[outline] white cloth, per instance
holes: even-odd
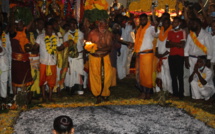
[[[58,88],[59,86],[60,90],[64,88],[63,86],[61,87],[60,88],[59,82],[61,73],[60,73],[62,68],[59,68],[59,66],[57,66],[57,71],[56,84],[54,88],[54,90]],[[59,44],[63,44],[63,38],[61,33],[59,31],[57,34],[57,39],[59,42]]]
[[[190,96],[190,86],[189,79],[190,73],[189,69],[186,68],[184,64],[184,96]]]
[[[126,69],[126,74],[129,75],[130,73],[130,67],[132,59],[133,54],[134,52],[133,53],[133,48],[129,49],[131,48],[128,48],[128,55]],[[130,35],[128,41],[132,43],[136,42],[135,41],[135,36],[134,29],[132,29],[132,32],[131,30]]]
[[[128,73],[129,75],[130,67],[131,58],[133,54],[131,50],[126,46],[122,44],[120,49],[121,55],[119,56],[117,56],[117,70],[118,78],[121,79],[125,78]],[[122,33],[121,38],[122,38],[124,42],[125,41],[133,42],[131,34],[133,30],[132,26],[129,24],[127,22],[125,28],[120,28],[122,29]]]
[[[161,67],[161,73],[160,71],[157,75],[157,78],[160,78],[162,81],[162,86],[164,91],[167,91],[172,94],[173,93],[172,88],[172,82],[169,69],[168,59],[163,59],[163,65]],[[159,92],[160,90],[160,88],[156,86],[156,92]]]
[[[76,58],[70,58],[69,56],[68,60],[69,64],[69,68],[66,75],[65,84],[68,87],[72,87],[76,84],[83,84],[83,82],[81,76],[82,75],[84,75],[84,69],[83,54],[81,53],[78,54],[80,55]],[[78,37],[79,35],[77,45],[78,52],[84,51],[83,50],[84,40],[84,36],[82,32],[79,29],[78,33]],[[64,40],[65,42],[69,40],[68,39],[69,35],[74,36],[71,33],[70,29],[64,36]]]
[[[189,70],[190,74],[191,75],[194,69],[194,67],[197,61],[197,58],[193,57],[189,57],[189,62],[190,66]]]
[[[207,81],[207,84],[206,85],[202,85],[201,82],[200,82],[197,74],[194,75],[193,80],[191,83],[192,98],[195,99],[203,99],[208,100],[215,92],[215,90],[213,82],[213,77],[211,69],[210,69],[206,67],[205,67],[203,71],[204,72],[200,72],[201,76]]]
[[[3,49],[3,51],[4,52],[0,53],[0,64],[1,62],[0,67],[0,69],[3,71],[11,69],[11,52],[12,54],[11,49],[10,39],[8,35],[6,34],[5,38],[6,36],[6,45],[5,49],[2,45],[2,43],[0,40],[0,45]]]
[[[11,72],[11,46],[9,37],[6,33],[6,47],[3,47],[2,44],[1,40],[0,42],[0,46],[3,50],[0,54],[0,72],[1,70],[0,79],[0,96],[4,98],[8,97],[7,96],[7,82],[8,82],[10,89],[11,90],[12,90],[11,75],[10,70]]]
[[[126,76],[127,61],[128,51],[127,46],[123,45],[122,45],[120,49],[120,51],[121,55],[119,56],[117,56],[117,70],[118,78],[121,79],[125,78]]]
[[[213,49],[213,56],[211,62],[214,63],[215,63],[215,36],[212,36],[213,45],[212,43],[213,47],[212,45]]]
[[[130,73],[130,67],[132,59],[133,53],[134,53],[132,49],[128,49],[127,61],[126,68],[126,74],[129,75]]]
[[[140,52],[146,50],[153,49],[153,41],[155,37],[158,37],[158,32],[159,34],[158,30],[156,33],[155,30],[154,26],[149,26],[149,27],[146,31],[141,45]]]
[[[184,55],[185,57],[191,55],[199,56],[202,55],[207,55],[207,59],[212,59],[213,53],[213,45],[212,36],[204,30],[202,28],[201,30],[197,38],[198,38],[198,39],[203,45],[207,47],[207,54],[206,54],[198,47],[197,47],[190,36],[190,33],[188,36],[184,51]]]
[[[5,71],[1,73],[0,78],[0,96],[4,98],[8,97],[7,96],[7,83],[8,79],[9,71]]]
[[[163,61],[163,63],[161,67],[161,72],[157,73],[157,77],[161,79],[162,81],[162,86],[164,91],[168,91],[170,93],[174,92],[172,90],[172,82],[170,74],[168,60],[168,55],[164,56],[167,57],[167,59],[163,59],[162,63]],[[158,49],[158,54],[163,54],[167,51],[170,51],[169,48],[166,48],[166,38],[164,41],[160,41],[158,38],[156,46]],[[159,92],[160,90],[160,89],[157,85],[156,87],[156,91]]]
[[[163,54],[167,51],[170,52],[170,48],[166,48],[166,40],[162,41],[161,42],[158,38],[156,46],[158,49],[158,54]],[[170,56],[168,55],[164,56],[166,57]]]
[[[84,76],[83,87],[85,90],[88,86],[88,74],[85,70],[84,72]]]
[[[49,54],[46,49],[45,38],[45,34],[41,34],[37,37],[36,41],[37,45],[38,43],[40,47],[39,49],[40,55],[40,63],[46,65],[56,65],[57,61],[56,53],[55,55],[53,55]],[[57,46],[60,46],[61,44],[60,45],[59,40],[57,40]]]

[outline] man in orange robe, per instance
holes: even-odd
[[[110,93],[109,87],[111,86],[112,68],[109,54],[112,48],[112,33],[107,30],[108,26],[106,21],[104,20],[98,22],[98,28],[93,30],[89,33],[88,40],[96,44],[98,49],[94,52],[96,53],[91,53],[89,56],[89,74],[90,84],[93,95],[97,97],[96,103],[100,103],[101,101],[101,97],[107,100]]]
[[[136,34],[135,44],[134,47],[134,51],[136,52],[138,59],[137,57],[136,67],[139,71],[138,78],[139,76],[139,84],[141,93],[139,97],[141,99],[148,99],[150,98],[150,94],[153,87],[153,80],[152,76],[153,72],[153,59],[154,55],[153,50],[153,43],[154,37],[158,36],[153,25],[152,27],[149,21],[148,22],[148,17],[146,14],[142,14],[141,16],[140,14],[140,26]]]

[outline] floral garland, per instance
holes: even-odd
[[[170,27],[165,31],[164,32],[164,27],[161,27],[161,29],[159,35],[159,39],[160,41],[164,41],[167,37],[168,36],[168,32],[172,29],[172,26],[168,26]]]
[[[79,31],[77,28],[74,32],[74,36],[71,35],[73,34],[69,34],[68,37],[68,43],[70,44],[69,47],[69,57],[72,58],[77,58],[79,55],[78,48],[77,50],[77,45],[79,37]]]
[[[207,47],[202,44],[198,39],[195,33],[191,31],[190,32],[190,36],[196,46],[202,50],[206,55],[207,53]]]
[[[57,39],[56,35],[53,34],[51,37],[47,36],[45,36],[45,41],[46,49],[48,53],[53,55],[56,54],[57,50]]]
[[[75,44],[77,44],[79,35],[78,28],[77,30],[76,28],[74,36],[73,36],[70,34],[69,33],[68,40],[73,40]]]
[[[141,105],[154,104],[158,104],[158,102],[151,99],[149,100],[143,100],[131,99],[128,99],[124,100],[114,100],[106,102],[103,102],[99,104],[90,103],[90,102],[70,103],[61,103],[47,104],[43,104],[36,106],[30,109],[50,108],[61,108],[74,107],[72,108],[78,107],[95,106],[114,105]],[[211,113],[205,111],[200,108],[195,107],[196,103],[179,101],[175,100],[167,100],[166,103],[170,103],[171,105],[169,106],[173,106],[178,108],[183,109],[193,116],[197,119],[202,121],[206,123],[208,125],[214,128],[215,128],[215,115]],[[15,120],[20,114],[22,112],[26,110],[27,110],[25,106],[24,108],[15,110],[11,110],[7,113],[4,113],[0,114],[0,125],[1,123],[0,129],[0,133],[12,133],[14,132],[13,125]]]
[[[7,33],[3,32],[1,37],[2,45],[5,49],[6,46],[6,34]]]
[[[152,0],[139,0],[137,1],[138,0],[131,2],[129,5],[129,11],[144,11],[149,12],[151,10]],[[163,1],[158,1],[158,4],[156,8],[157,9],[159,10],[164,9],[165,5],[168,5],[170,10],[170,11],[174,11],[175,9],[176,1],[174,0],[161,0]],[[179,4],[179,8],[182,9],[183,7],[183,5],[181,1]]]
[[[85,8],[84,6],[85,10],[91,10],[96,8],[100,10],[107,10],[108,8],[108,4],[106,0],[86,0],[85,4]]]

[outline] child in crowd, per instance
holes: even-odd
[[[53,134],[74,134],[73,122],[71,118],[67,116],[63,115],[64,116],[59,116],[56,118],[55,118],[53,126],[54,127]]]

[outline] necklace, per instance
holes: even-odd
[[[73,34],[74,34],[74,36],[70,34],[69,33],[68,40],[73,40],[75,44],[77,44],[79,35],[78,29],[76,29]],[[74,31],[69,32],[72,33]]]

